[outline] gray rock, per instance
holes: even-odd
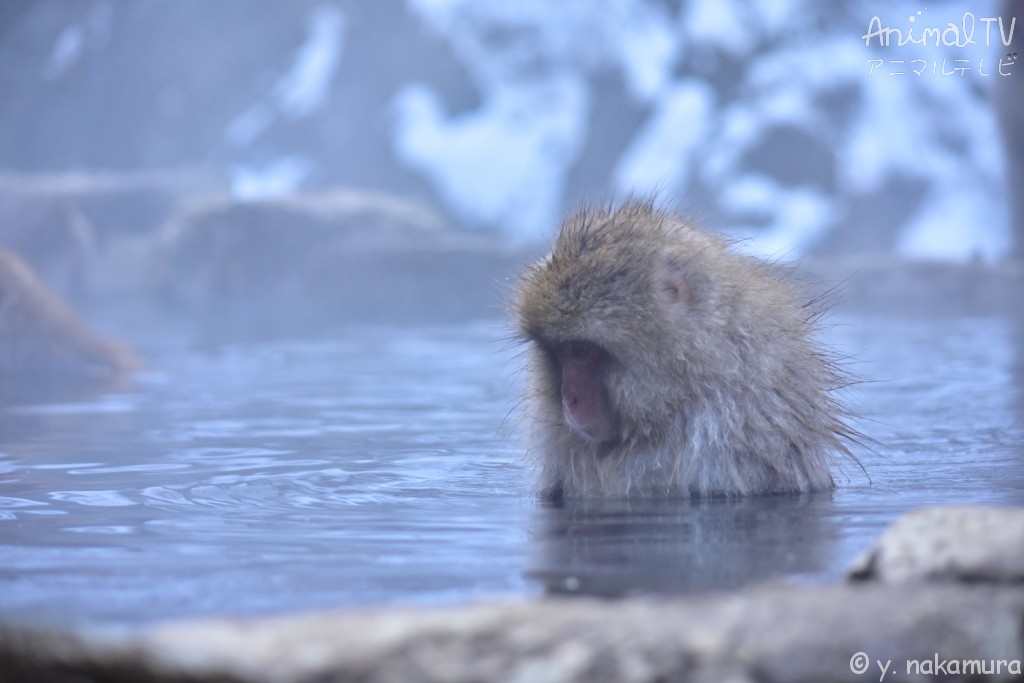
[[[1024,508],[932,507],[911,512],[894,522],[871,547],[854,562],[848,573],[851,579],[874,580],[896,584],[917,581],[959,581],[963,582],[1024,583]]]
[[[152,255],[153,287],[167,303],[221,322],[227,319],[297,329],[342,322],[434,322],[500,315],[503,294],[499,281],[519,267],[525,257],[514,249],[494,244],[494,240],[449,230],[433,212],[414,203],[388,195],[355,191],[332,192],[258,201],[210,200],[184,208],[161,231]]]
[[[163,172],[111,173],[0,174],[0,245],[15,251],[28,261],[48,286],[63,296],[81,302],[97,289],[104,291],[138,288],[138,278],[123,266],[133,260],[120,258],[121,253],[157,230],[183,200],[217,192],[222,186],[213,175],[197,171],[167,171]]]
[[[363,683],[504,681],[510,683],[717,681],[745,683],[893,680],[1018,680],[1024,655],[1024,589],[1020,581],[1020,553],[1024,545],[1024,510],[950,508],[916,511],[897,522],[868,554],[872,571],[883,578],[971,578],[972,584],[920,581],[887,586],[883,583],[821,587],[766,585],[729,593],[670,599],[634,598],[614,601],[585,598],[414,609],[396,608],[244,619],[218,618],[158,624],[139,631],[94,627],[69,631],[0,623],[0,681],[83,681],[285,683],[356,681]]]
[[[8,626],[0,629],[0,660],[7,664],[3,681],[227,681],[268,683],[338,681],[409,683],[419,681],[505,681],[510,683],[632,681],[877,681],[880,660],[897,680],[907,680],[907,662],[958,662],[1004,660],[1000,676],[985,676],[985,680],[1009,680],[1008,663],[1024,657],[1020,626],[1024,613],[1024,591],[1003,587],[918,586],[912,589],[882,586],[809,588],[775,586],[749,589],[734,594],[682,600],[551,600],[531,603],[327,613],[248,620],[219,619],[162,625],[143,632],[81,630],[73,635]],[[851,657],[862,652],[869,658],[867,674],[851,671]],[[954,676],[947,680],[977,680],[971,676]]]

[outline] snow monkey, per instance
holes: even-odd
[[[832,490],[830,461],[839,454],[853,458],[846,444],[859,436],[845,421],[849,415],[832,392],[848,383],[828,352],[813,339],[821,306],[801,302],[797,289],[777,267],[730,250],[728,241],[681,218],[655,209],[652,202],[631,201],[618,208],[582,209],[564,222],[550,254],[524,272],[514,306],[519,332],[528,344],[530,385],[525,410],[531,426],[531,449],[540,462],[540,492],[543,497],[730,496]]]
[[[134,353],[126,345],[97,336],[89,331],[68,306],[48,290],[23,260],[12,251],[0,248],[0,394],[16,396],[28,391],[43,388],[101,386],[127,376],[138,367],[139,363]]]

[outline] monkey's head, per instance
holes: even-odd
[[[573,436],[591,443],[656,442],[663,438],[697,376],[693,363],[714,344],[705,332],[716,324],[715,311],[722,292],[712,288],[699,264],[710,252],[715,259],[726,252],[720,241],[652,208],[650,204],[630,204],[614,212],[586,210],[566,219],[550,255],[524,273],[515,306],[519,332],[533,346],[532,372],[535,390],[551,422],[560,419]]]

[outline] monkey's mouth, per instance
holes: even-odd
[[[613,441],[617,438],[617,430],[613,422],[606,414],[590,413],[587,408],[563,398],[563,417],[565,425],[577,436],[590,444],[601,444]]]
[[[547,350],[558,372],[559,382],[559,395],[565,426],[579,437],[590,443],[603,443],[613,439],[617,431],[617,422],[606,384],[606,373],[612,357],[598,345],[584,339],[571,339],[551,345]]]

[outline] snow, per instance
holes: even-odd
[[[674,65],[682,46],[682,36],[675,31],[667,14],[652,6],[648,12],[626,12],[619,30],[611,35],[615,57],[632,95],[640,101],[649,101],[670,85]]]
[[[44,80],[55,81],[65,76],[84,59],[88,50],[105,48],[109,43],[113,20],[113,8],[107,0],[94,3],[83,21],[74,23],[66,27],[59,33],[41,70],[41,74]]]
[[[897,243],[897,253],[909,257],[953,261],[961,261],[978,258],[991,261],[1007,253],[1011,246],[1006,213],[1001,202],[979,200],[977,189],[971,186],[959,187],[944,185],[925,199],[923,208],[902,232]]]
[[[615,186],[623,193],[651,194],[667,188],[685,187],[688,183],[695,151],[705,140],[708,135],[715,106],[715,94],[708,85],[700,81],[689,79],[674,84],[663,92],[654,104],[652,114],[624,153],[614,173]]]
[[[565,195],[570,183],[596,175],[579,166],[583,157],[611,166],[604,187],[585,187],[588,193],[653,194],[685,200],[694,192],[725,224],[715,226],[749,238],[748,248],[759,253],[801,255],[832,229],[857,229],[841,223],[852,205],[882,194],[897,179],[924,187],[924,198],[893,236],[900,255],[957,260],[1000,257],[1009,249],[1002,152],[990,102],[1003,47],[998,22],[987,38],[983,18],[1000,14],[997,0],[952,0],[927,7],[914,0],[869,0],[843,7],[802,0],[692,0],[681,5],[653,0],[605,0],[596,12],[593,0],[406,0],[406,9],[444,42],[469,75],[480,102],[474,109],[453,113],[434,85],[411,81],[397,86],[390,104],[391,144],[398,161],[426,180],[446,207],[466,224],[528,239],[549,235],[565,210],[582,198]],[[290,153],[276,146],[291,123],[330,114],[331,89],[344,53],[348,19],[340,4],[323,0],[306,9],[303,40],[281,56],[259,96],[230,119],[222,132],[236,162],[230,169],[231,187],[238,197],[274,196],[302,189],[315,168],[316,150]],[[37,69],[48,82],[75,77],[90,54],[110,42],[113,11],[109,0],[98,0],[55,34]],[[832,159],[835,175],[828,188],[790,173],[789,185],[748,165],[777,127],[802,132]],[[613,160],[585,151],[602,143],[589,124],[598,102],[593,89],[600,78],[603,96],[621,86],[627,112],[639,112],[640,120]],[[921,38],[927,28],[959,27],[973,15],[976,45],[864,44],[875,15],[878,24]],[[943,67],[969,66],[964,75],[942,76]],[[174,109],[173,92],[158,104]],[[924,66],[922,74],[889,75]],[[870,60],[883,60],[873,72]]]
[[[267,131],[273,123],[276,115],[275,111],[267,102],[258,102],[250,107],[244,112],[231,121],[228,125],[225,135],[228,142],[239,147],[246,147],[255,141]]]
[[[744,20],[747,16],[736,0],[700,0],[689,4],[682,18],[682,30],[695,41],[712,45],[736,57],[745,56],[755,44],[754,36]],[[758,4],[771,4],[769,1]]]
[[[985,48],[983,17],[999,16],[995,0],[956,0],[925,10],[915,2],[866,2],[852,8],[830,10],[803,0],[693,0],[676,13],[663,3],[644,0],[609,0],[598,13],[588,1],[494,3],[486,0],[406,0],[411,11],[447,42],[474,79],[483,100],[478,109],[449,117],[437,92],[422,84],[406,84],[395,98],[394,146],[400,159],[428,179],[448,206],[467,221],[525,237],[551,232],[563,207],[579,199],[563,196],[568,176],[586,145],[601,143],[588,138],[591,76],[615,70],[646,116],[616,162],[609,185],[620,195],[636,192],[684,197],[697,184],[709,189],[712,202],[736,223],[723,226],[749,238],[748,249],[764,254],[799,256],[839,224],[851,201],[881,191],[896,178],[922,181],[928,194],[896,235],[899,251],[906,256],[960,260],[1001,256],[1009,246],[1003,202],[1002,155],[988,96],[996,76],[982,76],[977,69],[984,58],[988,73],[997,70],[995,48]],[[788,185],[743,167],[749,152],[761,145],[773,128],[784,125],[802,130],[835,155],[836,187],[829,195],[815,185]],[[968,11],[978,19],[977,46],[865,46],[862,36],[876,13],[882,24],[906,31],[960,24]],[[713,68],[727,63],[739,71],[727,95],[679,64]],[[942,63],[973,68],[963,76],[930,75],[931,63]],[[930,70],[922,75],[888,76],[922,58]],[[847,110],[841,117],[822,103],[842,93]],[[883,59],[884,67],[870,73],[870,59]],[[886,63],[902,58],[904,67]]]
[[[452,118],[446,117],[435,93],[421,84],[406,84],[394,98],[396,116],[394,147],[400,159],[425,174],[455,213],[479,225],[496,227],[509,234],[530,238],[548,234],[561,216],[567,176],[587,139],[590,110],[589,74],[613,68],[620,73],[630,95],[639,102],[661,101],[672,87],[672,73],[682,42],[669,13],[661,5],[637,0],[608,0],[597,13],[589,0],[566,0],[556,3],[538,0],[496,4],[477,0],[407,0],[408,7],[447,41],[473,76],[484,100],[478,110]],[[489,38],[497,32],[503,36],[498,46]]]
[[[229,174],[230,189],[233,197],[240,200],[253,200],[285,196],[295,193],[312,170],[312,163],[307,159],[298,155],[290,155],[259,166],[251,165],[239,165],[231,167]]]
[[[307,35],[305,40],[296,50],[291,67],[276,80],[269,95],[251,105],[228,123],[224,136],[228,143],[237,147],[249,147],[272,128],[280,113],[293,120],[310,116],[324,104],[329,93],[330,84],[341,58],[346,19],[338,7],[323,5],[311,9],[307,18]]]
[[[546,233],[558,218],[567,168],[576,157],[584,135],[588,105],[586,89],[578,77],[568,73],[527,84],[500,84],[489,92],[481,109],[455,117],[446,116],[436,91],[422,84],[406,84],[395,99],[396,120],[395,145],[399,158],[428,175],[443,200],[473,222],[507,229],[519,235],[537,237]]]
[[[49,59],[43,70],[43,77],[48,80],[54,80],[58,78],[76,63],[78,62],[82,55],[84,42],[84,32],[80,25],[75,24],[65,28],[60,34],[55,42]]]
[[[268,95],[254,103],[229,122],[224,134],[228,144],[243,149],[253,146],[274,127],[281,115],[289,119],[302,119],[312,115],[323,106],[329,94],[331,82],[341,58],[346,19],[338,7],[324,4],[313,8],[307,16],[305,41],[296,49],[290,68],[277,79]],[[280,157],[268,162],[235,164],[229,170],[229,182],[232,195],[237,199],[246,200],[285,196],[299,191],[312,172],[314,164],[299,153]]]
[[[803,187],[785,188],[764,174],[747,174],[728,184],[723,193],[724,204],[738,213],[758,213],[772,217],[767,225],[756,229],[740,226],[729,232],[742,239],[737,246],[743,251],[763,258],[784,261],[796,258],[822,236],[829,227],[834,216],[834,202],[822,192]]]
[[[994,54],[984,46],[983,23],[974,37],[979,44],[962,48],[909,45],[868,51],[864,59],[904,59],[906,66],[886,65],[864,79],[861,113],[854,121],[846,143],[839,146],[839,167],[844,185],[865,192],[881,187],[893,176],[927,179],[931,188],[918,210],[903,226],[897,238],[897,252],[907,257],[961,261],[979,257],[993,259],[1007,254],[1010,244],[1006,212],[1003,206],[1003,164],[995,118],[985,95],[998,76],[984,76],[977,70],[986,59],[985,73],[994,73]],[[881,25],[906,30],[913,25],[917,38],[925,26],[959,25],[968,9],[978,17],[998,16],[998,8],[992,2],[968,5],[957,3],[924,13],[912,24],[908,20],[916,15],[909,4],[881,14]],[[961,76],[930,75],[934,64],[941,71],[945,60],[947,73],[955,66],[969,66],[972,70]],[[908,63],[914,59],[926,59],[923,75],[888,76],[889,71],[919,69],[921,65]]]
[[[469,74],[480,104],[454,114],[433,85],[410,81],[397,86],[390,104],[391,145],[399,162],[426,180],[449,211],[467,224],[527,239],[549,235],[565,210],[582,198],[565,194],[581,177],[592,183],[595,173],[580,173],[581,158],[596,158],[611,168],[604,187],[584,187],[588,193],[648,194],[685,199],[695,192],[726,224],[711,226],[748,237],[748,248],[762,254],[803,254],[829,230],[857,228],[841,224],[851,205],[884,192],[897,178],[925,188],[925,197],[893,235],[900,255],[947,259],[998,258],[1009,250],[1002,149],[989,98],[998,80],[999,58],[1006,53],[998,21],[987,28],[982,19],[1000,15],[998,0],[951,0],[926,6],[915,0],[868,0],[845,6],[801,0],[690,0],[683,4],[651,0],[604,0],[597,11],[592,0],[406,0],[405,9],[442,40]],[[331,92],[345,49],[349,21],[340,3],[322,0],[307,6],[303,39],[281,54],[258,96],[229,120],[222,133],[232,152],[231,187],[238,197],[274,196],[302,189],[313,173],[317,151],[274,148],[292,123],[331,115]],[[57,29],[35,69],[51,85],[81,75],[91,52],[108,45],[114,25],[111,1],[96,0],[76,14],[78,21]],[[796,179],[787,184],[746,165],[779,126],[800,131],[834,159],[835,179],[826,193],[818,183]],[[602,143],[589,124],[598,102],[593,89],[600,78],[603,98],[621,86],[626,112],[639,112],[640,121],[614,158],[585,152]],[[876,14],[878,24],[920,39],[928,28],[959,27],[974,18],[976,45],[864,44]],[[172,112],[183,97],[169,90],[157,105]],[[964,75],[942,76],[954,66],[970,67]],[[925,65],[922,74],[889,75]],[[870,60],[883,61],[873,72]]]
[[[307,21],[307,38],[297,51],[292,68],[278,80],[274,87],[274,96],[281,111],[293,119],[307,116],[321,106],[328,93],[328,88],[339,61],[342,50],[345,19],[340,8],[325,5],[312,9]]]

